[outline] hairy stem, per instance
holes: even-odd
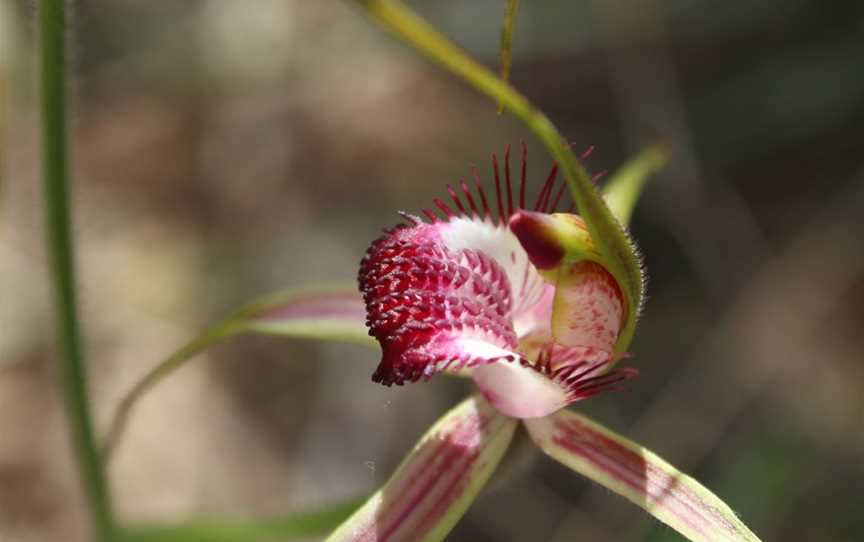
[[[94,537],[103,542],[113,541],[115,529],[109,493],[102,464],[96,448],[88,398],[86,371],[82,353],[75,287],[74,253],[71,232],[71,219],[68,180],[66,116],[66,73],[65,32],[66,18],[64,0],[42,0],[40,15],[40,47],[43,180],[46,241],[54,296],[61,382],[64,393],[72,438],[81,477],[92,517]]]

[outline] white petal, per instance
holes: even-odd
[[[488,402],[495,408],[504,414],[516,418],[536,418],[546,416],[568,405],[568,391],[550,378],[516,362],[498,362],[475,368],[472,374],[475,383]]]

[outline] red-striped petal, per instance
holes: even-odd
[[[726,541],[754,542],[759,540],[739,519],[725,503],[694,479],[679,471],[652,452],[574,412],[564,410],[544,419],[528,420],[526,426],[532,438],[543,451],[566,466],[630,500],[692,541]]]
[[[510,443],[517,423],[499,414],[479,397],[472,397],[457,406],[438,421],[422,438],[383,487],[377,492],[350,518],[331,535],[328,541],[377,542],[390,542],[443,539],[465,512],[491,475]]]

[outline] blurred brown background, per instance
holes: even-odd
[[[764,540],[863,540],[864,430],[864,211],[864,4],[854,1],[711,2],[707,1],[523,1],[515,36],[513,80],[579,146],[597,145],[588,169],[611,170],[642,146],[666,137],[675,149],[672,164],[651,182],[631,225],[650,272],[649,301],[633,350],[641,374],[626,393],[603,395],[577,407],[644,444],[703,481],[725,499]],[[358,261],[379,230],[398,221],[396,210],[418,211],[476,163],[488,180],[490,153],[525,138],[531,148],[531,174],[538,179],[550,164],[546,154],[514,119],[496,114],[494,105],[377,29],[347,2],[290,0],[154,2],[78,0],[70,36],[73,47],[75,209],[82,306],[98,427],[103,429],[120,396],[139,375],[205,326],[253,296],[283,287],[354,280]],[[176,521],[191,517],[267,518],[366,494],[380,484],[427,426],[468,390],[467,383],[441,379],[400,389],[385,389],[369,381],[378,353],[355,347],[245,337],[210,350],[145,399],[110,471],[121,517],[137,521]],[[81,540],[85,524],[56,385],[39,191],[32,4],[21,0],[0,0],[2,177],[0,181],[0,541]],[[450,537],[457,541],[676,540],[680,537],[628,503],[535,454],[484,493]],[[495,66],[503,1],[411,2],[421,13],[488,66]]]

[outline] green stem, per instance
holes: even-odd
[[[500,51],[500,79],[506,83],[509,79],[512,61],[512,39],[515,28],[515,22],[519,9],[520,0],[507,0],[503,25],[502,24]],[[504,104],[499,101],[499,106],[498,113],[501,114],[504,109]]]
[[[551,121],[521,94],[485,67],[472,59],[426,22],[396,0],[355,0],[376,20],[415,48],[459,77],[476,89],[497,101],[523,122],[548,149],[566,177],[570,191],[608,270],[613,274],[621,285],[628,302],[628,316],[615,348],[616,355],[626,351],[632,339],[639,310],[644,294],[644,285],[641,266],[635,247],[623,228],[597,193],[591,180],[570,149],[568,141],[562,137]]]
[[[315,537],[331,531],[349,517],[366,499],[336,504],[318,511],[298,514],[283,518],[239,521],[223,520],[199,520],[176,525],[126,527],[124,531],[123,542],[260,542]]]
[[[68,182],[66,127],[66,95],[65,16],[64,0],[43,0],[40,13],[41,95],[44,200],[47,250],[50,258],[60,361],[60,372],[74,447],[85,492],[89,502],[95,538],[103,542],[114,541],[114,524],[106,478],[95,444],[88,400],[86,373],[83,360],[77,311]]]

